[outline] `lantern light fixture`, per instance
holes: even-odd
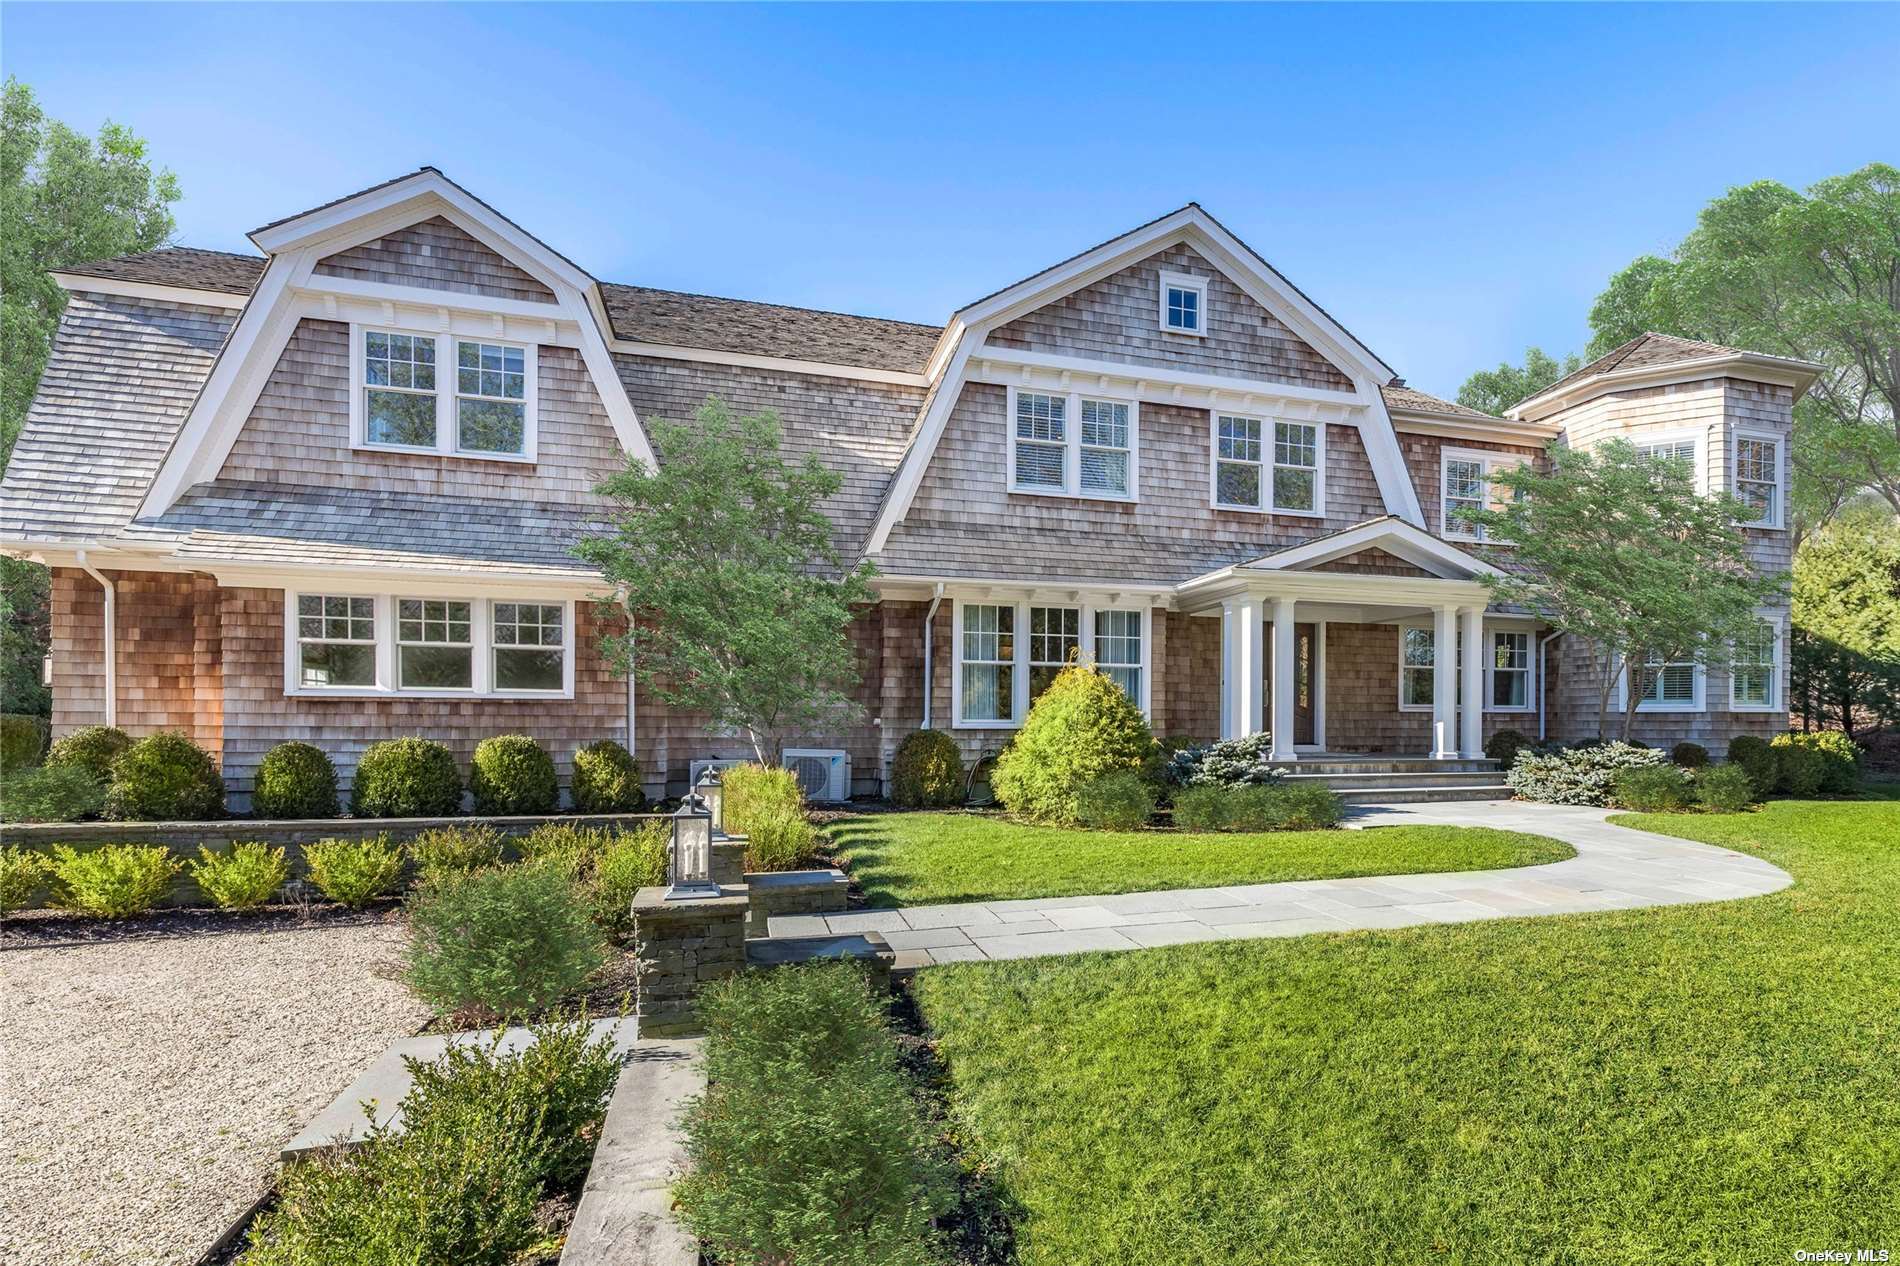
[[[712,817],[704,800],[698,795],[689,791],[672,817],[672,830],[669,887],[665,899],[671,901],[716,898],[723,894],[711,875]]]

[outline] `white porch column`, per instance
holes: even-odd
[[[1266,668],[1263,635],[1263,604],[1258,597],[1242,596],[1227,601],[1223,608],[1222,703],[1222,738],[1235,738],[1259,732],[1263,727],[1263,688]]]
[[[1272,608],[1273,646],[1271,660],[1272,683],[1271,688],[1272,709],[1270,759],[1277,761],[1297,761],[1294,744],[1296,691],[1295,684],[1295,600],[1289,597],[1275,597]]]
[[[1461,638],[1464,669],[1462,689],[1459,748],[1466,759],[1483,758],[1483,690],[1485,679],[1485,654],[1483,646],[1483,607],[1468,607],[1460,610]]]
[[[1434,648],[1434,684],[1432,756],[1439,759],[1455,759],[1458,755],[1457,734],[1457,609],[1454,605],[1442,605],[1435,611]]]
[[[1221,634],[1219,668],[1219,736],[1223,739],[1235,738],[1235,728],[1232,720],[1234,713],[1232,694],[1233,683],[1237,675],[1236,661],[1238,652],[1234,635],[1235,622],[1233,604],[1227,601],[1222,607],[1220,630]]]

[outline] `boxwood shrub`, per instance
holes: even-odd
[[[558,784],[552,758],[530,735],[505,735],[483,739],[475,748],[471,763],[469,786],[476,813],[492,815],[538,815],[552,813],[558,806]]]
[[[1508,728],[1497,731],[1485,743],[1483,749],[1485,756],[1496,763],[1501,771],[1507,771],[1513,767],[1521,754],[1536,748],[1536,740],[1518,730]]]
[[[155,845],[112,844],[82,851],[66,845],[54,847],[48,876],[49,906],[101,918],[113,919],[129,917],[146,912],[165,896],[181,866],[165,846]]]
[[[49,724],[46,718],[34,714],[0,714],[0,771],[20,771],[38,766],[45,750]]]
[[[1700,744],[1684,740],[1674,745],[1670,752],[1670,759],[1673,764],[1688,769],[1698,769],[1708,765],[1710,757],[1707,748]]]
[[[1666,762],[1663,753],[1654,750],[1614,741],[1578,747],[1555,753],[1522,755],[1505,777],[1517,798],[1556,804],[1601,806],[1609,804],[1616,774],[1621,770],[1659,766]]]
[[[1778,736],[1770,743],[1785,766],[1790,749],[1805,749],[1818,756],[1819,780],[1817,791],[1830,795],[1854,795],[1860,790],[1862,748],[1841,731],[1792,732]]]
[[[1225,830],[1229,828],[1232,804],[1232,797],[1228,788],[1217,785],[1182,786],[1173,794],[1173,820],[1176,827],[1182,830],[1200,833]]]
[[[1733,764],[1720,764],[1705,767],[1695,771],[1695,797],[1698,805],[1709,812],[1739,812],[1748,808],[1755,798],[1752,780],[1741,766]]]
[[[462,874],[499,864],[503,850],[503,837],[499,831],[484,824],[435,828],[418,832],[405,846],[411,866],[419,883],[430,883],[449,876]]]
[[[1076,795],[1076,814],[1082,825],[1101,830],[1133,831],[1147,824],[1156,807],[1156,795],[1141,775],[1131,770],[1118,770],[1083,784]]]
[[[217,818],[223,814],[225,789],[216,761],[204,750],[181,734],[159,733],[137,740],[114,760],[103,812],[106,817],[123,821],[202,821]]]
[[[363,753],[356,770],[351,789],[351,811],[354,816],[375,818],[451,816],[461,810],[463,784],[452,753],[440,742],[412,737],[372,743]]]
[[[606,960],[603,938],[574,882],[557,867],[518,865],[443,875],[413,896],[407,907],[412,933],[406,953],[404,978],[414,993],[441,1014],[476,1023],[536,1012],[581,991]]]
[[[1062,669],[1033,704],[1023,726],[999,758],[991,781],[997,797],[1011,813],[1031,821],[1065,825],[1078,822],[1078,794],[1082,786],[1115,770],[1139,770],[1155,742],[1146,719],[1117,683],[1091,666],[1078,664]]]
[[[638,762],[623,746],[611,740],[603,740],[578,749],[574,755],[571,780],[571,795],[575,811],[584,814],[638,813],[646,804]]]
[[[1742,767],[1750,778],[1756,799],[1763,799],[1775,793],[1780,779],[1778,752],[1765,740],[1754,735],[1740,735],[1731,740],[1727,749],[1727,761]]]
[[[1672,763],[1619,769],[1613,777],[1614,800],[1622,807],[1639,812],[1672,812],[1688,808],[1692,795],[1692,775]]]
[[[297,741],[285,741],[272,746],[260,763],[255,778],[251,804],[253,817],[268,819],[306,819],[335,817],[339,811],[336,770],[328,755],[313,745]]]
[[[1777,773],[1776,790],[1778,794],[1799,798],[1812,797],[1821,791],[1829,773],[1827,757],[1815,747],[1788,741],[1789,735],[1776,737],[1770,744],[1776,760]]]
[[[97,815],[105,804],[105,785],[80,764],[48,765],[40,768],[6,772],[0,779],[0,821],[18,823],[47,822],[72,822]]]
[[[133,743],[131,737],[116,727],[87,725],[52,743],[44,763],[49,766],[74,766],[84,769],[103,786],[109,781],[112,762]]]
[[[962,802],[964,769],[960,749],[949,733],[933,729],[920,729],[906,736],[894,754],[891,773],[893,802],[903,808],[937,808],[958,805]]]

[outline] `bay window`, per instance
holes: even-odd
[[[356,447],[498,460],[533,461],[536,454],[536,346],[520,342],[461,338],[447,334],[353,326],[352,362],[355,387],[351,397],[352,442]]]
[[[1008,389],[1009,432],[1007,454],[1007,485],[1011,492],[1116,500],[1136,500],[1138,477],[1138,406],[1133,400],[1102,398],[1076,393]]]
[[[1078,662],[1090,662],[1123,689],[1138,706],[1146,709],[1147,613],[1142,609],[1098,608],[1090,603],[1056,606],[1025,602],[957,601],[955,608],[956,663],[952,677],[955,725],[965,728],[1015,728],[1063,668]]]
[[[1215,508],[1318,516],[1323,512],[1322,433],[1319,424],[1279,421],[1215,412],[1212,423],[1212,503]]]
[[[478,598],[398,594],[348,595],[286,591],[285,694],[369,696],[454,694],[480,697],[573,696],[573,603],[564,599]]]

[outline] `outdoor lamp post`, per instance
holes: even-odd
[[[708,765],[703,770],[692,792],[704,801],[711,818],[712,839],[718,840],[726,838],[723,815],[723,796],[721,776],[715,767]]]
[[[670,880],[666,900],[684,900],[716,898],[722,894],[711,876],[712,817],[700,796],[689,792],[672,818]]]

